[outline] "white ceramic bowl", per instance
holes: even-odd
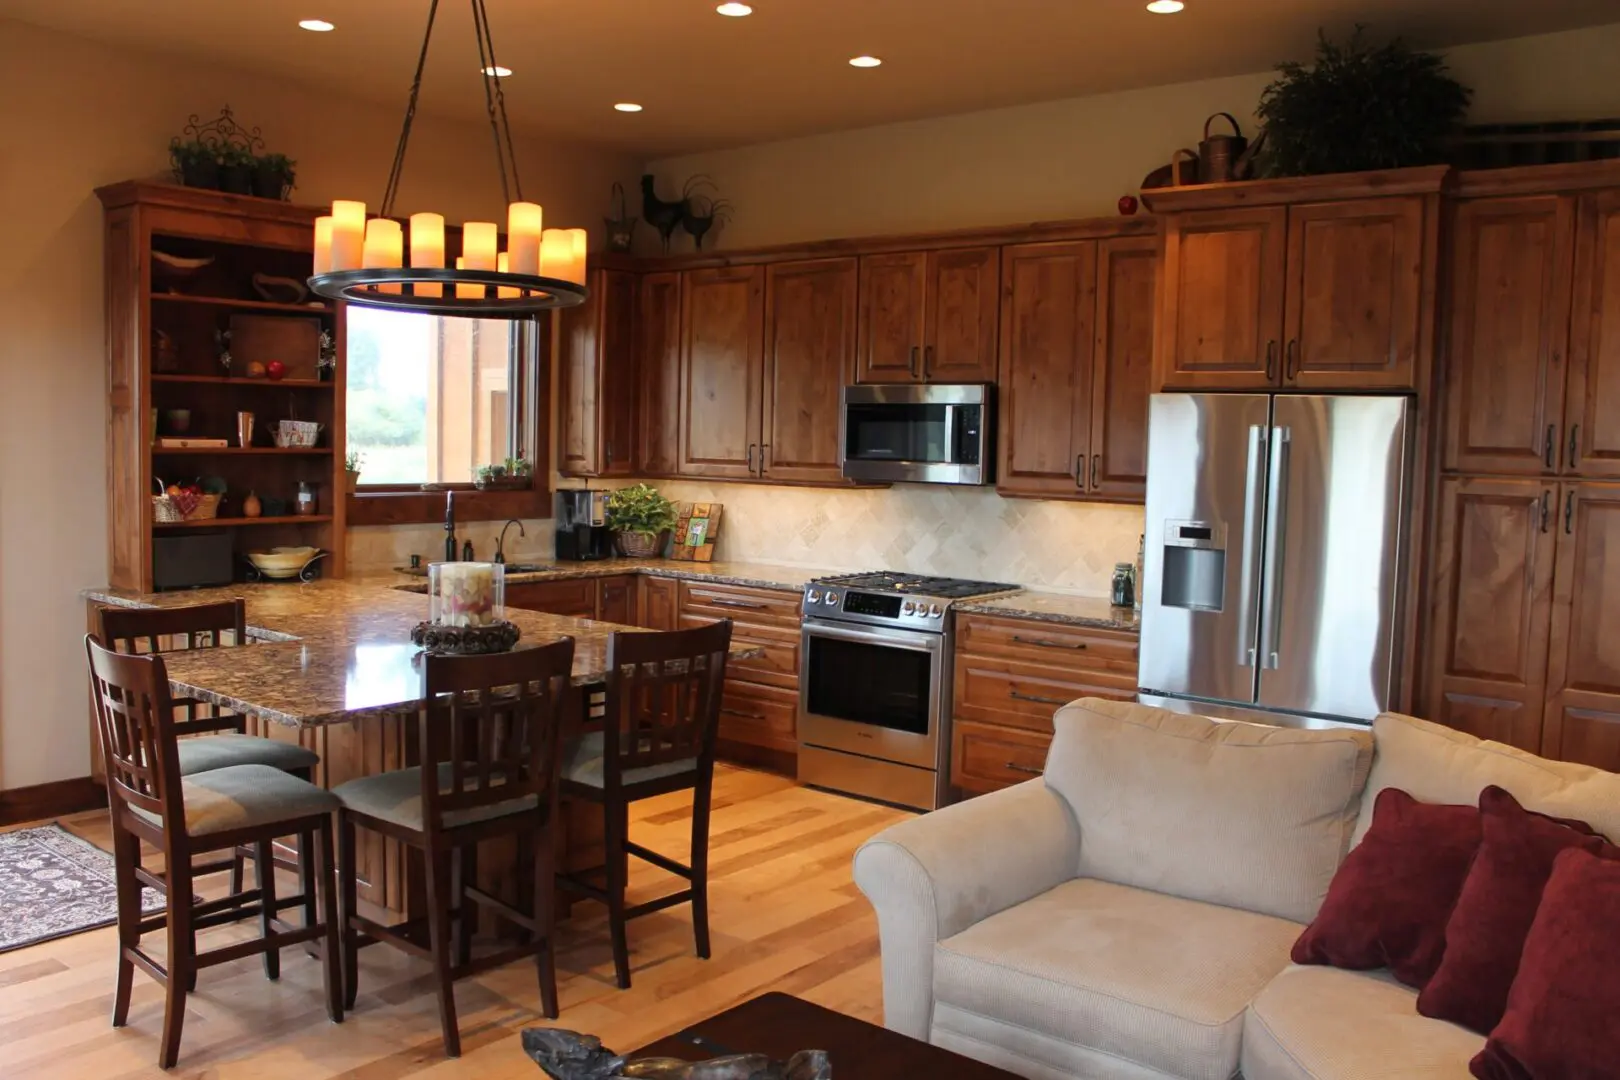
[[[314,547],[277,547],[268,552],[249,552],[246,556],[252,565],[265,577],[281,580],[295,577],[320,554],[319,549]]]

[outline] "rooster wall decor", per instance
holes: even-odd
[[[671,238],[676,228],[680,225],[689,209],[687,198],[668,202],[657,195],[654,175],[646,174],[640,179],[643,201],[642,218],[658,230],[664,253],[669,253]]]

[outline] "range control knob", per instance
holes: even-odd
[[[937,604],[930,604],[927,615],[931,618],[941,618],[943,614],[941,606]]]
[[[912,601],[908,600],[903,603],[901,611],[903,615],[910,615],[917,611],[919,607]]]
[[[838,595],[831,591],[829,591],[824,595],[823,603],[829,606],[836,606],[838,602]]]
[[[807,594],[807,601],[811,604],[819,603],[821,599],[821,592],[817,589],[810,589]]]

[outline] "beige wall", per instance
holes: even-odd
[[[101,184],[165,172],[167,142],[193,112],[209,117],[228,102],[241,120],[261,126],[270,146],[299,160],[298,201],[316,203],[339,197],[379,198],[398,132],[399,110],[336,100],[318,92],[184,60],[145,56],[0,19],[0,201],[5,257],[0,263],[0,567],[0,789],[86,774],[88,754],[80,589],[106,580],[104,391],[101,209],[91,190]],[[398,209],[436,209],[455,219],[500,213],[502,205],[485,127],[450,125],[419,117]],[[525,193],[543,202],[554,221],[596,225],[613,181],[637,174],[633,160],[600,152],[523,138]]]

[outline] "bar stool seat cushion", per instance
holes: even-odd
[[[563,776],[566,780],[590,787],[601,788],[605,787],[604,770],[604,736],[601,731],[587,732],[569,743],[564,754]],[[627,785],[697,771],[696,758],[687,758],[674,761],[628,769],[623,773],[622,782]]]
[[[268,765],[250,764],[225,767],[185,777],[182,783],[186,830],[192,837],[261,826],[334,812],[339,806],[339,801],[333,794]],[[159,815],[131,807],[133,813],[155,825],[161,825]]]
[[[348,781],[332,791],[346,809],[417,831],[424,831],[420,767],[412,767]],[[533,812],[537,806],[536,797],[529,795],[483,806],[455,810],[444,814],[443,822],[446,827],[453,828],[525,812]],[[440,763],[440,792],[447,792],[453,784],[450,763]],[[498,777],[494,786],[499,786],[501,782]]]
[[[264,765],[285,771],[313,769],[320,759],[315,752],[298,745],[243,734],[218,734],[179,739],[177,744],[181,776],[240,765]]]

